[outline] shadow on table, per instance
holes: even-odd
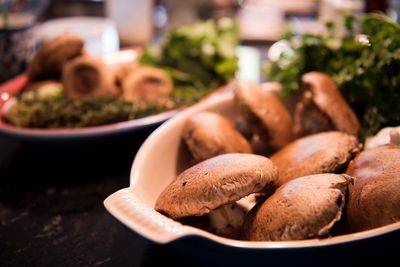
[[[113,252],[113,258],[108,265],[113,266],[132,266],[149,267],[154,266],[197,267],[196,263],[190,261],[182,255],[167,245],[162,245],[156,244],[143,238],[127,229],[126,235],[119,235],[114,245]]]
[[[26,179],[30,179],[35,178],[36,182],[40,181],[52,183],[52,181],[65,182],[72,184],[75,182],[79,183],[90,180],[97,180],[109,177],[114,175],[129,174],[130,169],[135,155],[142,144],[153,129],[139,131],[132,135],[124,135],[117,138],[109,139],[99,139],[98,142],[75,142],[70,144],[66,141],[59,144],[51,143],[51,145],[44,143],[17,143],[11,140],[4,139],[0,139],[0,148],[7,150],[0,153],[0,162],[6,163],[0,166],[0,173],[7,177],[13,177],[17,176],[19,181]]]
[[[46,147],[30,144],[16,144],[0,138],[0,147],[10,149],[9,153],[2,152],[0,162],[6,162],[0,165],[0,204],[16,213],[20,211],[29,211],[34,209],[36,214],[54,212],[85,212],[98,205],[102,205],[103,200],[109,195],[119,189],[129,186],[129,178],[131,166],[135,155],[140,146],[150,132],[142,132],[141,134],[130,137],[126,136],[112,142],[105,142],[89,147],[84,145],[77,147],[68,147],[62,148]],[[0,220],[4,218],[0,215]]]

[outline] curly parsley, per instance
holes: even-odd
[[[333,33],[336,26],[330,22],[327,26],[328,31],[327,35],[311,34],[306,34],[302,36],[295,36],[289,32],[285,37],[290,47],[281,54],[278,60],[269,63],[266,67],[266,74],[268,79],[281,82],[284,86],[286,96],[299,89],[299,79],[301,74],[315,70],[324,72],[331,76],[337,83],[343,95],[357,115],[361,123],[361,138],[374,134],[382,127],[400,125],[400,26],[385,15],[376,13],[369,13],[359,17],[349,16],[344,16],[345,33],[339,37]]]

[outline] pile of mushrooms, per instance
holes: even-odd
[[[201,112],[189,118],[184,127],[182,137],[193,157],[194,165],[181,173],[169,184],[157,198],[155,210],[183,223],[189,218],[206,218],[206,225],[201,226],[206,230],[224,237],[255,241],[299,240],[330,237],[333,232],[341,234],[370,229],[392,223],[400,220],[400,145],[393,144],[377,146],[362,151],[362,144],[356,139],[360,126],[356,116],[341,95],[333,80],[323,73],[312,72],[302,75],[301,95],[293,108],[289,110],[279,94],[279,84],[273,83],[262,85],[239,83],[234,93],[236,106],[242,115],[234,123],[217,113]]]
[[[169,97],[173,87],[173,83],[170,77],[163,70],[134,63],[127,63],[112,67],[106,65],[103,61],[88,54],[84,47],[83,40],[78,36],[70,34],[63,34],[63,35],[47,40],[36,54],[30,63],[27,70],[28,82],[27,90],[40,88],[44,81],[51,83],[55,86],[63,86],[66,97],[72,98],[87,99],[103,95],[113,95],[125,100],[134,102],[141,106],[145,106],[150,103],[153,105],[164,105],[170,100]]]

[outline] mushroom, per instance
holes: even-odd
[[[267,146],[273,149],[280,148],[291,141],[293,137],[292,132],[292,120],[290,115],[284,104],[280,100],[276,92],[276,88],[280,84],[274,83],[265,84],[262,86],[250,83],[240,83],[235,90],[235,100],[253,133],[256,139],[263,139]]]
[[[315,134],[300,138],[290,143],[275,153],[270,157],[271,161],[278,167],[279,173],[279,183],[281,184],[298,177],[314,174],[336,172],[346,167],[348,163],[360,150],[361,146],[355,136],[336,131],[329,131]]]
[[[351,231],[360,231],[374,228],[400,221],[400,145],[386,145],[363,151],[350,163],[347,173],[355,177],[354,184],[349,187],[349,196],[347,210],[347,222],[348,226]]]
[[[125,78],[122,82],[122,91],[124,100],[132,101],[142,106],[146,106],[150,103],[158,105],[163,105],[168,102],[171,93],[173,88],[173,84],[172,79],[168,76],[166,72],[161,69],[156,68],[148,66],[138,66],[131,71]]]
[[[85,99],[108,94],[115,95],[119,93],[114,83],[114,78],[113,74],[103,62],[99,59],[88,56],[82,56],[67,63],[63,72],[63,82],[65,95],[70,98],[76,98]]]
[[[320,72],[310,72],[302,75],[302,94],[301,99],[296,106],[294,116],[294,131],[298,136],[302,136],[323,131],[329,131],[333,130],[342,131],[352,135],[357,135],[360,127],[359,121],[354,113],[342,96],[335,83],[328,75]]]
[[[199,163],[183,172],[167,186],[157,199],[155,206],[156,210],[174,219],[190,216],[201,216],[207,214],[211,214],[211,223],[217,220],[212,220],[213,217],[217,217],[218,224],[210,227],[215,229],[217,234],[221,234],[230,237],[238,237],[244,218],[244,212],[239,212],[235,214],[231,214],[232,208],[232,204],[244,197],[256,192],[265,191],[271,191],[276,188],[277,174],[277,169],[268,158],[259,155],[235,153],[230,153],[217,156]],[[225,212],[229,214],[218,214],[218,212]],[[239,218],[234,216],[240,215]]]
[[[122,64],[115,66],[114,70],[115,82],[116,86],[122,90],[122,84],[128,75],[137,69],[140,66],[135,62],[133,63],[128,63]]]
[[[382,129],[374,136],[368,137],[365,142],[365,149],[368,149],[384,145],[391,144],[395,144],[400,145],[400,126],[396,126],[398,127],[386,127]]]
[[[266,199],[264,203],[256,205],[250,212],[245,222],[243,229],[242,238],[246,240],[257,241],[277,241],[300,240],[314,238],[324,237],[328,235],[329,231],[336,222],[340,220],[345,201],[345,195],[347,191],[348,184],[352,182],[352,177],[346,175],[328,174],[317,174],[298,178],[287,183],[278,188],[272,196]]]
[[[234,127],[226,118],[216,113],[208,112],[201,112],[191,117],[186,122],[183,131],[183,138],[196,162],[202,161],[221,154],[230,153],[251,153],[251,147],[247,141]]]
[[[41,48],[35,55],[28,67],[27,73],[29,82],[44,80],[60,80],[64,65],[69,61],[77,57],[81,56],[85,53],[83,40],[78,36],[66,33],[57,37],[47,40]]]

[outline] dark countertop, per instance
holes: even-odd
[[[119,140],[90,147],[80,146],[75,147],[53,148],[23,144],[0,136],[0,266],[153,266],[159,261],[185,265],[168,247],[155,245],[138,236],[114,219],[103,206],[103,200],[112,193],[129,185],[129,172],[135,153],[149,131],[143,129],[139,134]]]

